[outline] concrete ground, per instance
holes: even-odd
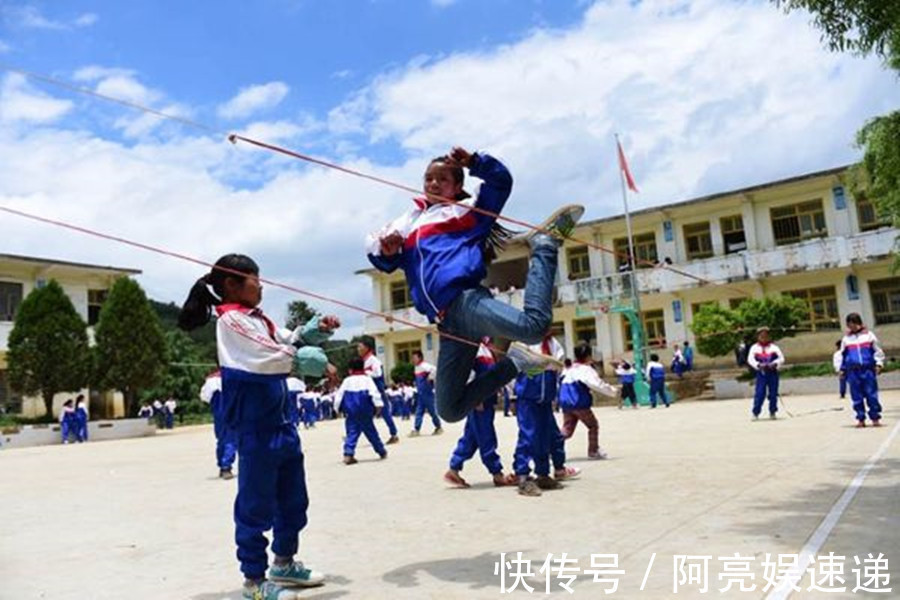
[[[833,396],[790,397],[780,420],[750,422],[748,401],[679,403],[668,409],[595,409],[601,424],[601,443],[611,456],[609,461],[586,461],[586,435],[581,428],[567,446],[571,465],[583,468],[582,478],[539,498],[519,497],[513,488],[495,489],[477,458],[463,471],[474,487],[464,490],[447,488],[440,479],[462,426],[450,425],[442,437],[404,438],[381,463],[367,445],[359,448],[360,465],[341,465],[342,421],[332,421],[302,432],[311,500],[310,523],[301,540],[301,558],[330,575],[326,586],[300,594],[303,599],[464,599],[501,597],[501,580],[494,570],[501,552],[531,560],[530,593],[517,586],[514,598],[547,595],[541,567],[548,554],[578,560],[573,596],[600,599],[609,587],[585,573],[593,554],[616,554],[621,574],[614,598],[668,598],[674,595],[676,555],[708,556],[708,593],[696,583],[679,585],[677,597],[762,598],[764,557],[798,553],[812,537],[814,555],[841,554],[846,593],[796,593],[794,597],[857,597],[854,556],[883,553],[889,562],[891,593],[872,597],[900,597],[900,442],[893,438],[900,428],[899,391],[883,393],[886,427],[856,431],[848,403]],[[148,438],[64,446],[4,450],[0,455],[0,598],[217,600],[238,598],[241,579],[234,553],[231,510],[237,483],[217,480],[211,427],[192,427]],[[746,556],[756,591],[722,593],[725,556]],[[515,420],[496,416],[503,459],[508,466],[515,441]],[[829,514],[862,468],[867,476],[846,510]],[[553,596],[569,597],[556,571],[550,581]],[[799,584],[805,590],[812,580],[807,574]],[[640,585],[655,554],[643,591]]]

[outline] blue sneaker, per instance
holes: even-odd
[[[258,583],[253,583],[252,585],[244,584],[242,591],[242,598],[246,600],[297,600],[298,597],[296,593],[272,581],[265,580]]]
[[[314,571],[305,567],[303,563],[298,561],[293,561],[285,565],[272,565],[269,570],[268,578],[272,581],[288,586],[305,587],[316,587],[324,584],[324,575]]]

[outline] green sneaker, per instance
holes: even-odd
[[[541,230],[532,230],[525,234],[526,239],[530,239],[537,235],[542,233],[564,239],[569,238],[574,230],[577,223],[586,211],[584,206],[572,204],[563,206],[557,210],[539,226]]]
[[[298,597],[296,593],[271,581],[265,580],[251,585],[245,584],[242,590],[242,598],[246,600],[297,600]]]
[[[269,570],[268,577],[270,580],[287,586],[306,587],[316,587],[324,584],[324,575],[314,571],[305,567],[303,563],[298,561],[293,561],[285,565],[272,565]]]

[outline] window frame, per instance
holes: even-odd
[[[633,239],[635,258],[636,263],[635,268],[651,268],[659,261],[658,248],[656,241],[656,233],[651,231],[633,235]],[[627,263],[627,259],[619,261],[619,258],[629,256],[628,237],[614,238],[614,249],[616,260],[620,263]]]
[[[404,310],[413,306],[412,300],[408,284],[405,279],[400,279],[402,280],[391,281],[389,287],[390,306],[392,311]],[[396,301],[398,293],[402,293],[404,299],[397,303]]]
[[[0,281],[0,322],[14,322],[17,313],[24,299],[24,284],[19,281]],[[18,287],[18,298],[15,299],[15,295],[3,290],[7,285],[9,288]],[[11,303],[9,298],[14,299]]]
[[[566,259],[568,267],[568,279],[571,281],[583,279],[587,279],[591,277],[590,257],[589,248],[585,245],[566,248]],[[573,263],[578,263],[578,269],[573,268]]]
[[[840,331],[841,327],[837,288],[833,286],[820,286],[786,291],[782,293],[805,301],[808,308],[808,318],[799,323],[804,330],[812,332],[833,331]],[[824,303],[824,312],[817,312],[816,305],[820,302]]]
[[[886,278],[888,279],[872,280],[868,280],[869,291],[875,323],[876,326],[896,323],[900,323],[900,279],[896,278]],[[879,312],[876,296],[885,295],[884,304],[888,310]],[[896,304],[898,309],[893,310],[891,294],[897,294]]]
[[[711,225],[710,221],[705,221],[686,224],[682,226],[682,233],[684,237],[685,250],[688,260],[699,260],[714,257],[714,251],[711,233]],[[691,251],[691,245],[692,241],[697,242],[699,249]]]
[[[827,220],[825,216],[824,202],[819,198],[770,208],[770,223],[772,227],[773,239],[776,246],[788,245],[812,239],[818,239],[828,236]],[[779,236],[779,230],[796,229],[796,234],[789,237]],[[804,229],[803,223],[804,219],[809,219],[809,225],[816,228]],[[783,225],[779,227],[776,223],[786,223],[791,220],[793,225]],[[821,226],[819,229],[817,221],[821,220]]]

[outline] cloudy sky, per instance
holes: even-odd
[[[508,163],[517,182],[506,213],[535,222],[561,203],[579,202],[588,206],[587,219],[621,211],[612,133],[621,132],[641,194],[632,201],[637,209],[845,164],[858,158],[852,135],[865,119],[900,106],[900,83],[877,62],[826,52],[805,14],[786,16],[762,0],[609,0],[604,2],[531,0],[261,0],[123,2],[108,0],[26,2],[0,1],[0,63],[53,76],[102,93],[198,121],[220,131],[236,131],[416,186],[428,159],[456,144],[489,151]],[[370,281],[352,272],[366,265],[363,235],[408,208],[408,194],[250,147],[230,145],[223,137],[62,90],[8,71],[0,71],[0,204],[211,260],[228,251],[254,256],[267,278],[371,307]],[[180,302],[202,269],[180,261],[0,214],[0,252],[140,268],[142,284],[155,299]],[[278,317],[293,294],[269,289],[263,307]],[[361,325],[360,314],[339,309],[351,333]]]

